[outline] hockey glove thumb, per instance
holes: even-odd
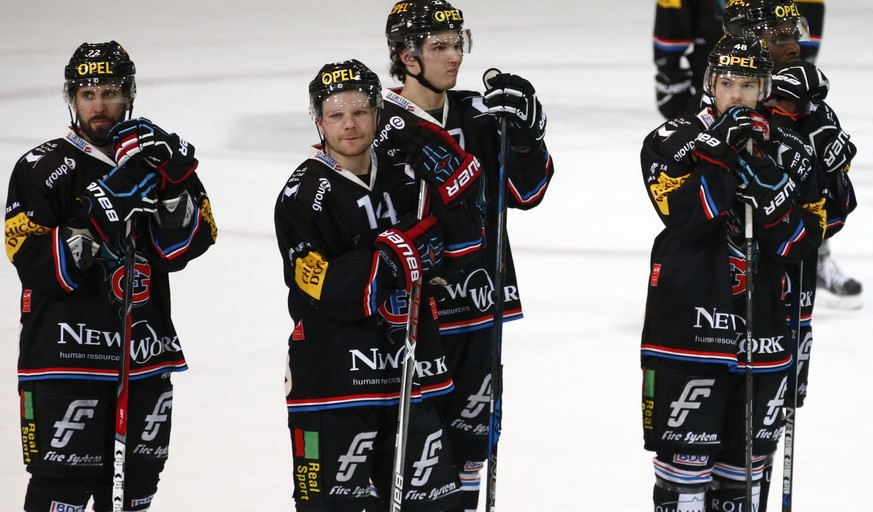
[[[451,205],[464,198],[467,194],[476,189],[474,186],[481,175],[482,170],[477,158],[463,150],[445,130],[435,124],[420,120],[416,127],[404,132],[409,136],[405,143],[405,150],[409,157],[409,164],[417,175],[435,188],[444,204]]]
[[[732,106],[721,115],[709,129],[713,132],[723,141],[736,150],[741,149],[747,140],[752,136],[755,129],[755,123],[750,115],[754,112],[747,107],[739,106]]]

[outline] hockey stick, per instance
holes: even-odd
[[[117,389],[115,428],[114,457],[113,488],[112,496],[113,504],[113,512],[123,512],[124,506],[125,462],[126,446],[127,442],[129,382],[132,322],[133,286],[135,267],[135,247],[132,231],[132,221],[128,220],[125,224],[124,231],[123,289],[121,313],[122,321],[122,328],[121,352],[119,372],[119,381]]]
[[[487,481],[486,486],[486,512],[495,511],[496,496],[498,443],[501,429],[503,373],[502,360],[502,334],[504,307],[504,279],[506,271],[505,239],[507,206],[506,201],[506,160],[508,152],[507,121],[505,116],[500,118],[500,147],[497,204],[498,214],[496,233],[496,251],[494,281],[494,310],[492,332],[492,360],[489,432]],[[489,80],[501,72],[493,68],[486,71],[482,78],[487,90]]]
[[[799,265],[797,285],[797,290],[795,294],[796,306],[796,314],[793,324],[794,329],[791,348],[795,367],[793,373],[788,374],[790,401],[785,407],[783,470],[782,512],[791,512],[793,505],[793,471],[794,449],[796,430],[796,416],[798,389],[800,370],[799,348],[801,341],[801,324],[803,271],[803,260]]]
[[[412,386],[416,367],[416,348],[422,285],[422,273],[420,268],[417,277],[413,278],[409,290],[409,302],[406,326],[405,349],[402,363],[401,386],[401,394],[399,398],[397,433],[395,439],[395,449],[393,465],[394,476],[392,481],[391,498],[391,512],[400,512],[402,507],[406,451],[408,440],[409,419],[411,403]],[[417,210],[417,217],[420,221],[424,217],[428,202],[428,185],[422,181],[419,191]]]
[[[746,341],[745,384],[746,389],[745,404],[745,444],[746,458],[745,462],[746,478],[745,500],[747,511],[751,511],[753,507],[753,437],[754,433],[753,414],[754,409],[753,376],[752,368],[753,360],[752,354],[753,350],[753,265],[753,209],[751,204],[745,203],[745,253],[746,265],[744,273],[747,299],[746,306]],[[754,150],[753,142],[751,138],[746,145],[746,150],[751,155]]]

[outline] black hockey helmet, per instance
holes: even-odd
[[[797,42],[802,41],[808,41],[810,38],[810,32],[807,20],[800,12],[797,6],[793,0],[769,0],[770,6],[769,18],[765,29],[771,40],[777,41],[783,38],[790,38]]]
[[[358,90],[366,94],[371,106],[376,109],[381,109],[382,105],[381,83],[377,75],[361,62],[355,59],[325,64],[309,84],[310,114],[314,119],[322,116],[322,104],[325,99],[333,94],[341,92]]]
[[[470,50],[472,41],[470,31],[463,28],[464,20],[462,11],[454,7],[448,2],[444,0],[413,0],[396,2],[389,14],[386,25],[386,36],[388,45],[394,50],[399,47],[405,48],[414,55],[419,55],[421,41],[430,34],[449,31],[457,31],[460,37],[461,50],[467,54]]]
[[[724,10],[723,19],[723,29],[726,34],[737,36],[759,36],[771,19],[771,11],[770,0],[728,0]]]
[[[713,87],[718,77],[724,75],[757,78],[761,81],[760,101],[769,96],[771,88],[771,76],[773,69],[773,62],[768,51],[759,37],[751,36],[743,36],[725,35],[716,45],[708,57],[708,65],[704,79],[704,92],[711,96]]]
[[[121,84],[123,94],[128,101],[136,97],[135,66],[128,54],[120,44],[113,40],[108,42],[100,43],[83,43],[76,50],[64,70],[65,81],[64,86],[64,99],[70,105],[79,87],[111,83]]]
[[[464,19],[462,11],[453,7],[450,3],[444,0],[413,0],[409,1],[400,1],[395,4],[388,16],[386,28],[386,37],[389,45],[396,43],[406,43],[409,37],[424,36],[429,33],[454,30],[459,31],[463,30]]]

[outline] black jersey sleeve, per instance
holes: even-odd
[[[693,118],[682,117],[664,123],[645,138],[640,156],[644,182],[652,204],[667,229],[687,232],[688,236],[709,234],[716,229],[721,229],[726,215],[734,203],[738,180],[733,174],[716,165],[703,161],[699,161],[692,156],[695,137],[702,129]]]
[[[17,162],[10,177],[5,217],[5,243],[7,256],[16,268],[24,289],[31,289],[48,296],[64,295],[76,289],[83,276],[76,267],[69,249],[62,239],[62,226],[75,216],[81,205],[77,204],[75,199],[78,181],[75,171],[76,161],[56,148],[43,154],[35,154],[35,150],[28,153]]]
[[[319,190],[319,180],[310,178],[305,168],[298,168],[286,184],[276,203],[274,214],[276,234],[283,264],[284,280],[289,289],[289,307],[292,318],[300,318],[301,312],[297,308],[316,307],[323,315],[345,322],[367,317],[376,313],[377,307],[399,288],[398,280],[381,260],[373,242],[373,236],[368,240],[357,240],[356,246],[349,246],[343,231],[342,219],[336,219],[336,212],[326,204],[325,189]]]
[[[150,263],[153,267],[169,272],[181,270],[192,260],[203,254],[216,240],[218,232],[207,193],[196,173],[187,178],[185,185],[185,193],[181,196],[184,203],[176,206],[178,208],[186,208],[183,221],[179,226],[169,226],[161,221],[158,215],[149,218],[148,227],[150,241],[148,255]]]

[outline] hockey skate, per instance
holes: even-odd
[[[862,289],[861,283],[854,279],[843,274],[831,257],[829,253],[820,254],[817,266],[817,301],[828,307],[839,309],[860,309],[863,305],[861,293]]]

